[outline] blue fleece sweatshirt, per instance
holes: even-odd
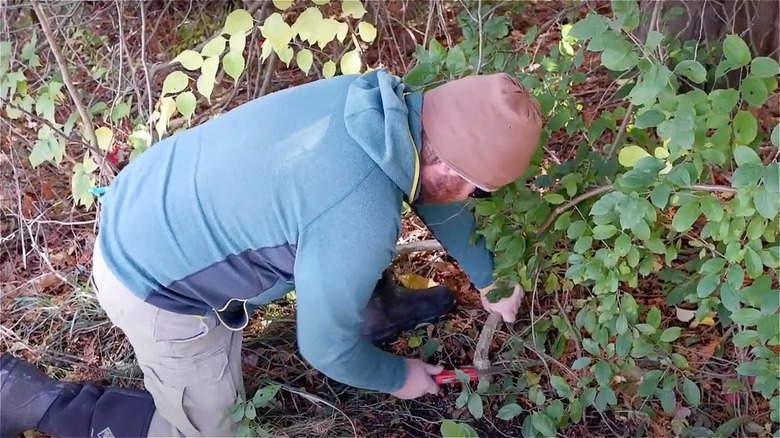
[[[475,247],[469,243],[475,220],[464,204],[418,205],[422,96],[385,71],[377,70],[364,74],[335,77],[280,91],[249,102],[211,120],[158,142],[119,173],[101,199],[99,240],[108,266],[131,291],[145,301],[170,311],[200,315],[214,311],[229,329],[243,330],[253,309],[296,290],[297,308],[297,337],[301,353],[310,364],[334,380],[356,387],[391,393],[403,384],[406,369],[402,359],[375,347],[359,335],[363,311],[383,270],[390,264],[401,229],[401,202],[407,199],[478,288],[492,282],[493,260],[481,239]]]

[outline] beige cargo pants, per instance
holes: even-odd
[[[133,295],[107,268],[101,256],[99,245],[95,246],[93,258],[93,280],[98,300],[113,324],[123,331],[133,348],[139,365],[143,372],[145,387],[153,396],[157,408],[147,436],[166,437],[183,436],[194,437],[235,436],[235,428],[226,415],[228,409],[244,391],[241,366],[242,333],[228,330],[213,317],[200,317],[177,314],[152,306]]]

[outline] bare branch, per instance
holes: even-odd
[[[543,224],[537,234],[540,235],[550,227],[554,221],[559,215],[583,201],[598,195],[613,190],[613,185],[605,185],[593,189],[580,195],[565,203],[558,206]]]
[[[87,138],[90,144],[94,149],[98,150],[98,144],[94,129],[85,107],[72,81],[66,64],[61,51],[54,37],[54,35],[49,25],[48,19],[43,11],[39,0],[35,0],[31,4],[41,25],[52,52],[57,62],[62,75],[64,84],[67,88],[83,123]]]

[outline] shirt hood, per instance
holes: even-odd
[[[420,169],[419,153],[421,145],[421,121],[422,95],[409,89],[399,78],[381,69],[362,74],[351,84],[346,98],[344,119],[347,132],[365,152],[404,193],[409,203],[413,202],[419,197]]]

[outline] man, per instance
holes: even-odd
[[[296,290],[297,338],[301,355],[315,368],[338,382],[410,400],[439,390],[432,376],[443,368],[388,353],[377,346],[421,322],[431,322],[450,311],[455,299],[444,286],[414,293],[396,286],[387,271],[401,230],[400,209],[408,201],[481,292],[484,309],[500,312],[508,323],[514,321],[519,293],[493,304],[483,298],[494,284],[492,259],[482,240],[470,245],[475,220],[466,206],[469,197],[483,197],[523,175],[540,138],[541,118],[537,102],[506,74],[465,77],[423,93],[411,92],[401,80],[381,69],[360,75],[340,76],[284,90],[245,104],[213,120],[163,140],[132,162],[116,177],[101,200],[100,227],[93,257],[93,276],[97,297],[112,322],[126,334],[143,372],[146,391],[52,381],[33,366],[5,354],[2,359],[2,436],[9,436],[31,428],[57,436],[229,436],[235,432],[229,421],[219,424],[227,409],[244,390],[241,374],[241,335],[253,309]]]

